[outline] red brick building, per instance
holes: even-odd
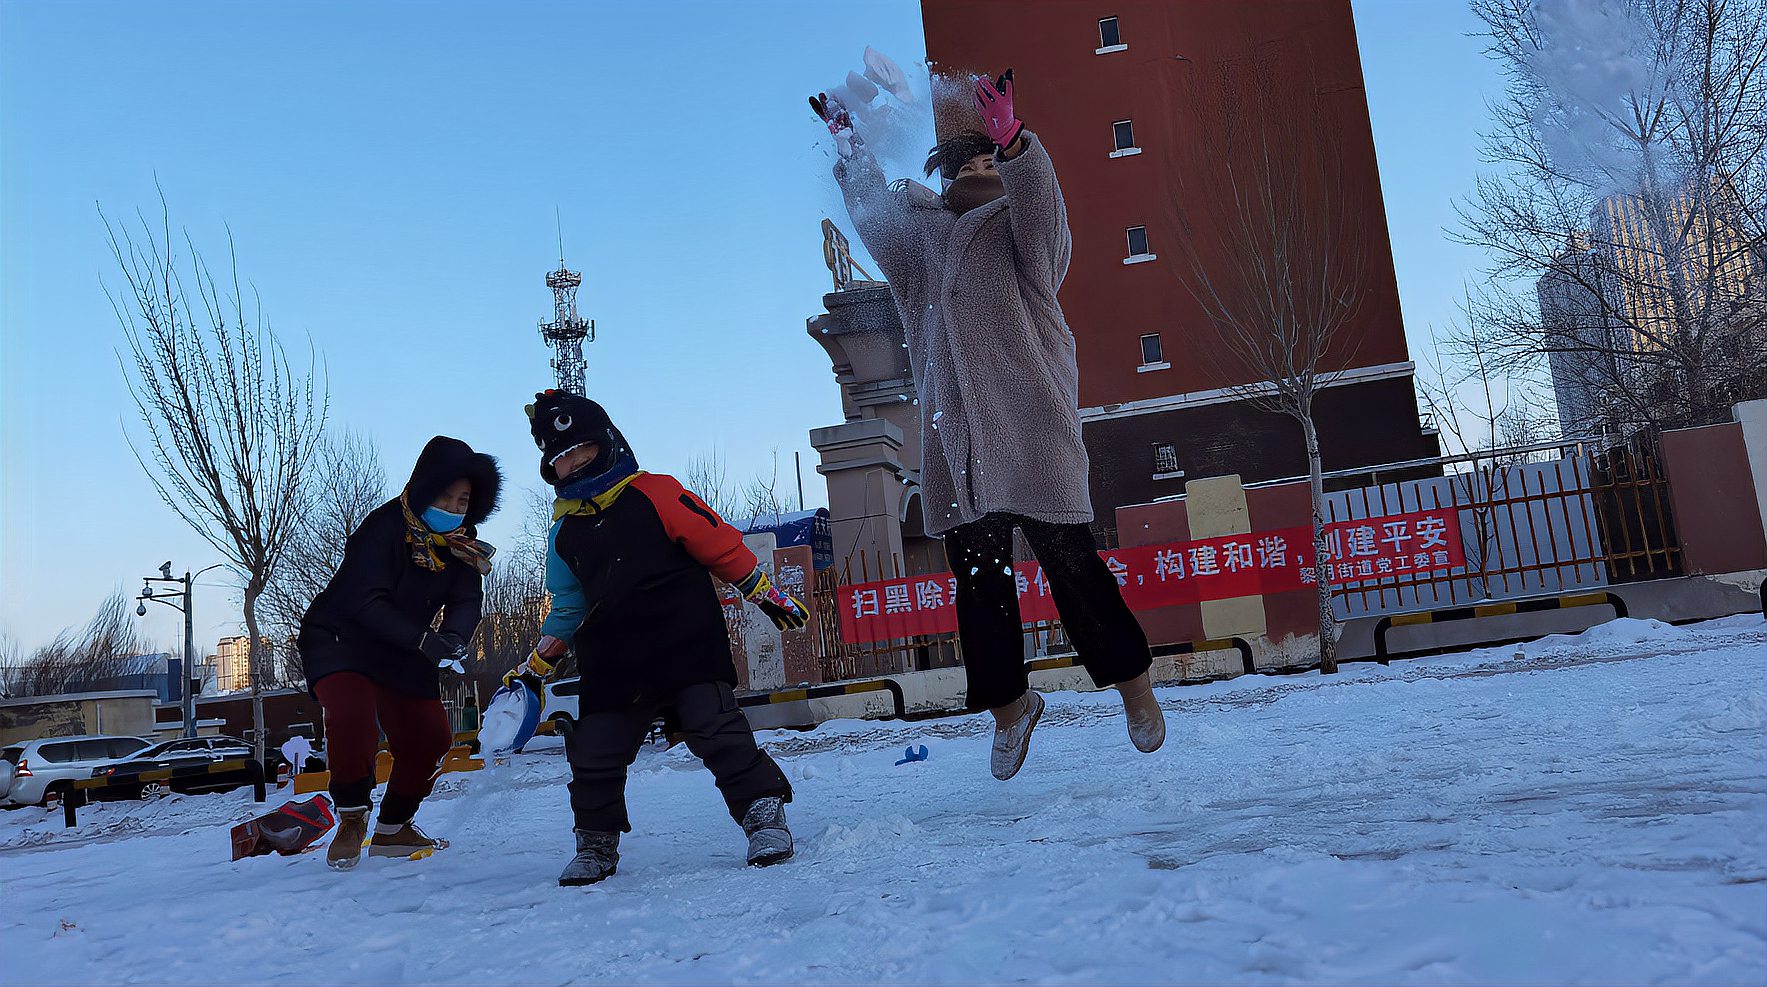
[[[1020,115],[1046,144],[1060,175],[1072,232],[1073,259],[1060,299],[1078,342],[1083,428],[1092,463],[1092,490],[1100,535],[1114,544],[1114,508],[1182,493],[1185,478],[1238,473],[1248,482],[1305,473],[1301,431],[1293,419],[1254,408],[1225,389],[1248,381],[1211,352],[1215,337],[1185,277],[1180,221],[1207,191],[1186,172],[1205,168],[1210,114],[1262,115],[1261,124],[1284,128],[1302,111],[1337,144],[1342,201],[1354,204],[1364,242],[1361,301],[1349,330],[1347,372],[1320,398],[1317,413],[1326,470],[1436,456],[1436,437],[1420,425],[1402,322],[1350,0],[1237,0],[1233,2],[1174,2],[1170,0],[922,0],[928,59],[936,74],[1014,71]],[[1217,98],[1208,81],[1253,65],[1274,76],[1263,97],[1224,106],[1198,106]],[[1193,249],[1207,251],[1214,237],[1196,236]]]

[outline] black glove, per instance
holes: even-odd
[[[450,632],[432,632],[424,633],[417,647],[422,653],[440,665],[460,661],[466,653],[466,643],[458,636]]]

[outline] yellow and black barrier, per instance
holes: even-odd
[[[1151,654],[1155,658],[1209,651],[1236,650],[1240,653],[1243,673],[1250,674],[1256,673],[1253,653],[1249,643],[1241,638],[1235,637],[1230,639],[1210,640],[1161,645],[1150,648]],[[1044,671],[1074,667],[1079,663],[1076,655],[1068,655],[1031,660],[1026,663],[1026,672]]]
[[[1615,593],[1603,591],[1555,597],[1489,603],[1470,606],[1395,615],[1381,618],[1374,629],[1375,661],[1385,665],[1392,656],[1388,651],[1386,639],[1389,629],[1398,626],[1413,626],[1515,614],[1532,613],[1601,605],[1611,606],[1618,618],[1628,617],[1628,610],[1622,599]]]
[[[461,742],[461,738],[476,739],[476,730],[456,734],[456,744],[444,757],[437,774],[453,773],[481,770],[484,766],[483,760],[473,757],[469,746]],[[329,790],[330,771],[296,773],[291,780],[294,794],[301,795]],[[385,784],[390,777],[394,759],[384,748],[376,754],[375,785]]]
[[[262,803],[267,799],[265,773],[261,763],[251,759],[235,759],[200,765],[112,774],[74,782],[67,796],[63,798],[64,824],[70,828],[76,825],[76,809],[90,801],[90,793],[107,789],[135,786],[150,782],[167,782],[206,777],[219,774],[245,774],[253,787],[254,802]]]
[[[739,707],[746,707],[804,701],[814,699],[881,691],[888,691],[893,699],[894,718],[905,719],[907,715],[904,694],[899,684],[889,679],[872,680],[784,690],[739,697],[738,702]]]

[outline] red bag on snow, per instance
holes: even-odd
[[[326,834],[335,824],[335,814],[328,798],[321,794],[304,801],[287,803],[272,812],[232,827],[231,835],[233,860],[276,852],[286,856],[300,853]]]

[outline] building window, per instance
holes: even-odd
[[[1183,474],[1174,445],[1170,443],[1161,443],[1154,446],[1154,473],[1156,478],[1161,477],[1181,476]]]
[[[1160,333],[1142,334],[1140,338],[1141,352],[1141,363],[1137,370],[1138,374],[1162,370],[1170,369],[1171,364],[1164,359]]]
[[[1158,333],[1143,334],[1140,338],[1143,365],[1160,363],[1163,359],[1160,337]]]
[[[1127,47],[1121,40],[1118,18],[1114,16],[1099,20],[1099,31],[1100,47],[1095,51],[1099,54],[1103,54],[1123,50]]]
[[[1132,121],[1127,120],[1113,122],[1113,136],[1114,150],[1110,155],[1114,158],[1138,154],[1142,151],[1135,143]]]
[[[1138,226],[1127,228],[1128,257],[1124,259],[1125,264],[1140,263],[1153,260],[1156,256],[1150,250],[1146,226]]]

